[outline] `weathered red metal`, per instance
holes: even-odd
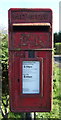
[[[52,11],[49,9],[34,9],[12,8],[8,11],[9,29],[9,84],[10,102],[10,107],[12,112],[48,112],[51,110],[52,106]],[[27,78],[36,76],[37,78],[38,75],[38,78],[36,82],[36,84],[39,78],[39,84],[38,88],[39,92],[27,93],[23,91],[23,82],[25,78],[25,75],[23,78],[24,71],[27,63],[28,65],[30,61],[31,62],[32,62],[31,70],[36,66],[37,67],[38,65],[38,72],[37,77],[36,75],[36,68],[34,70],[34,76],[32,73],[32,76],[29,76],[30,73],[26,74],[28,75]],[[25,65],[22,63],[25,62]],[[28,67],[28,71],[30,71],[29,69]],[[30,67],[30,66],[31,65],[27,66]],[[32,86],[32,81],[31,84]],[[24,65],[24,69],[23,67]],[[30,81],[30,78],[29,79]],[[33,87],[32,88],[33,90]]]

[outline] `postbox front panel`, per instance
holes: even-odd
[[[35,18],[30,19],[28,19],[22,22],[22,16],[19,20],[19,14],[24,14],[24,10],[24,9],[10,9],[9,12],[9,77],[10,103],[10,107],[12,112],[48,112],[51,110],[52,104],[52,33],[51,29],[52,30],[51,16],[49,17],[51,18],[45,17],[46,20],[41,20],[42,19],[45,19],[42,17],[39,18],[41,19],[40,20],[37,19],[35,20]],[[44,12],[45,12],[47,16],[51,15],[51,11],[50,9],[37,9],[39,10],[33,9],[33,11],[33,13],[32,10],[32,9],[29,9],[29,13],[28,12],[26,8],[25,10],[25,14],[26,12],[28,17],[32,12],[32,17],[34,12],[34,16],[40,15],[41,16],[44,16]],[[15,17],[17,14],[18,11],[18,15],[17,18]],[[32,20],[33,19],[33,22],[32,24]],[[43,22],[42,23],[42,24],[39,23]],[[26,21],[26,25],[25,23]],[[37,23],[38,21],[38,25]],[[34,23],[35,22],[35,25]]]

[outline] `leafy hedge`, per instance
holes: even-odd
[[[55,43],[55,54],[57,55],[61,55],[61,43]]]

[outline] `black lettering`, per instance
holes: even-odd
[[[25,76],[24,74],[24,78],[32,78],[32,76]]]
[[[28,68],[32,68],[32,66],[25,66]]]

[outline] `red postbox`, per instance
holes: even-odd
[[[9,9],[8,13],[9,31],[9,84],[10,102],[10,107],[12,112],[48,112],[51,110],[52,106],[52,11],[49,9],[35,9],[11,8],[13,9]]]

